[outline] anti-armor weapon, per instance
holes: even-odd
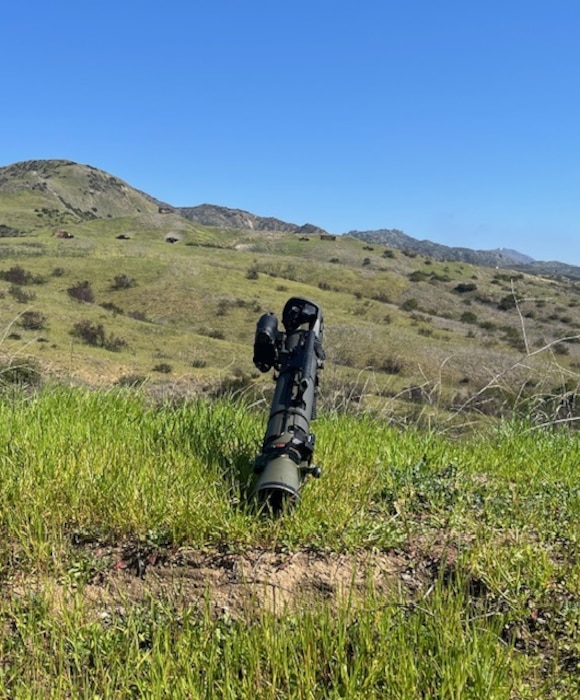
[[[322,369],[325,357],[322,345],[323,329],[323,315],[319,306],[305,299],[293,297],[287,301],[283,311],[282,320],[284,331],[279,330],[277,317],[270,312],[261,316],[256,327],[253,362],[262,373],[274,368],[276,385],[261,453],[257,457],[254,464],[256,479],[252,496],[262,505],[277,513],[297,501],[302,484],[310,476],[318,478],[321,474],[320,468],[312,463],[315,441],[315,437],[310,431],[310,423],[316,416],[316,401],[318,386],[318,371]]]

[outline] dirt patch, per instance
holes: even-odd
[[[401,585],[414,590],[421,582],[409,574],[409,563],[403,555],[370,553],[345,554],[304,551],[285,553],[254,549],[243,554],[181,550],[170,557],[164,557],[158,552],[136,554],[120,559],[105,571],[101,571],[85,589],[87,596],[100,605],[123,605],[123,601],[163,596],[180,605],[210,606],[212,612],[236,615],[265,610],[277,613],[312,607],[324,602],[337,605],[348,600],[358,600],[371,591],[377,596],[381,596]]]
[[[74,579],[21,579],[12,581],[11,595],[22,596],[35,592],[43,592],[59,607],[66,606],[69,599],[81,590],[87,605],[97,617],[123,611],[154,598],[167,601],[174,608],[197,607],[216,615],[249,616],[265,611],[281,614],[285,612],[313,609],[322,605],[334,607],[344,604],[361,605],[368,604],[370,595],[374,600],[385,598],[411,601],[419,596],[433,578],[429,560],[412,561],[409,552],[370,552],[342,553],[305,550],[285,552],[256,548],[241,553],[218,550],[197,550],[185,548],[174,551],[146,548],[132,544],[119,547],[85,549],[83,554],[94,562],[86,581],[75,586]]]

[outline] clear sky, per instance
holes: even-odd
[[[395,227],[416,238],[480,249],[508,247],[540,259],[580,264],[580,2],[573,0],[297,0],[288,3],[275,0],[102,0],[90,3],[68,0],[5,1],[0,8],[0,44],[3,61],[0,112],[0,165],[31,159],[64,158],[98,167],[176,207],[212,203],[298,223],[313,223],[333,233]]]

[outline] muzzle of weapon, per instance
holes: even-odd
[[[257,323],[254,347],[254,365],[264,373],[273,367],[277,374],[276,385],[262,450],[253,464],[256,478],[251,498],[263,509],[276,514],[287,510],[298,501],[302,485],[308,476],[320,477],[321,469],[312,464],[315,437],[310,431],[310,421],[315,418],[318,381],[318,370],[323,368],[324,353],[322,347],[323,317],[320,309],[315,303],[293,296],[285,305],[283,315],[284,332],[279,331],[276,317],[272,314],[264,314]]]

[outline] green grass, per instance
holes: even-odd
[[[328,364],[336,379],[336,387],[356,387],[362,409],[381,409],[389,398],[391,408],[402,419],[416,416],[417,410],[409,396],[421,386],[430,420],[446,421],[457,405],[483,409],[477,393],[489,384],[494,388],[493,413],[509,413],[520,398],[539,395],[561,396],[563,380],[574,381],[580,363],[579,344],[575,342],[580,322],[577,285],[567,280],[549,281],[521,274],[514,284],[520,303],[519,310],[499,311],[497,305],[511,290],[510,274],[490,269],[407,257],[397,251],[394,258],[384,258],[381,245],[369,251],[362,241],[346,237],[330,242],[313,237],[303,242],[294,235],[203,228],[173,215],[157,215],[154,210],[137,215],[76,222],[67,227],[76,237],[65,241],[52,238],[50,225],[30,230],[25,237],[0,240],[0,274],[18,265],[43,283],[25,285],[19,300],[7,281],[0,280],[0,327],[5,331],[0,351],[5,364],[31,357],[41,364],[45,374],[76,383],[108,387],[134,374],[152,384],[179,386],[183,394],[202,389],[214,392],[244,377],[247,383],[260,383],[250,360],[255,323],[263,311],[280,312],[289,295],[307,296],[321,305],[325,315]],[[107,336],[122,338],[127,344],[118,352],[86,345],[70,335],[75,323],[85,321],[102,325]],[[80,304],[67,296],[68,287],[87,280],[96,295],[93,304]],[[19,331],[19,316],[28,309],[46,317],[44,329]],[[132,288],[111,290],[114,277],[123,274],[136,281]],[[177,226],[184,238],[178,245],[167,245],[162,237]],[[460,294],[453,290],[460,283],[476,284],[476,289]],[[566,336],[571,340],[552,351],[549,344]],[[162,376],[153,369],[162,362],[171,370]],[[477,319],[476,324],[461,321],[467,311]],[[131,240],[117,240],[116,236],[127,231]],[[412,282],[418,269],[422,281]]]
[[[0,696],[20,698],[171,697],[198,698],[580,698],[580,516],[578,408],[580,301],[578,283],[403,255],[347,237],[328,242],[319,238],[202,227],[173,215],[158,215],[156,205],[134,192],[129,203],[120,182],[69,164],[53,163],[47,171],[73,208],[56,207],[43,193],[42,163],[14,174],[41,187],[4,192],[0,200],[1,221],[25,235],[0,240],[0,276],[17,264],[36,279],[15,292],[8,280],[0,280]],[[324,478],[306,483],[299,506],[279,520],[259,517],[247,504],[252,464],[266,425],[272,378],[259,376],[252,364],[253,333],[260,313],[280,310],[293,294],[313,299],[324,309],[327,361],[321,384],[316,453]],[[105,334],[127,341],[118,352],[85,344],[69,332],[81,321],[103,326]],[[71,300],[66,289],[86,279],[95,293],[94,304]],[[46,318],[42,329],[23,328],[26,310]],[[120,290],[110,288],[116,275],[127,275],[136,285]],[[50,236],[54,228],[66,228],[75,238],[64,241]],[[516,293],[518,307],[500,311],[498,304]],[[163,241],[171,231],[184,237],[176,246]],[[140,391],[118,388],[131,380],[143,385]]]
[[[436,431],[398,430],[375,418],[327,411],[314,425],[323,478],[305,484],[302,501],[292,513],[276,520],[259,517],[246,506],[251,467],[266,425],[266,407],[249,409],[240,399],[152,402],[137,391],[92,392],[55,386],[35,394],[5,393],[0,404],[0,570],[5,587],[0,603],[2,621],[0,689],[8,697],[258,697],[495,698],[580,697],[577,668],[580,663],[580,492],[577,481],[580,441],[574,433],[505,422],[480,434],[455,438]],[[242,558],[251,552],[333,552],[352,562],[364,552],[407,562],[379,588],[372,577],[344,598],[296,594],[288,610],[271,611],[250,597],[241,608],[216,609],[211,586],[194,600],[173,588],[147,589],[156,579],[156,565],[149,566],[140,594],[134,594],[129,573],[117,581],[117,604],[99,599],[99,576],[113,577],[117,558],[99,554],[130,544],[171,560],[180,551],[225,551]]]

